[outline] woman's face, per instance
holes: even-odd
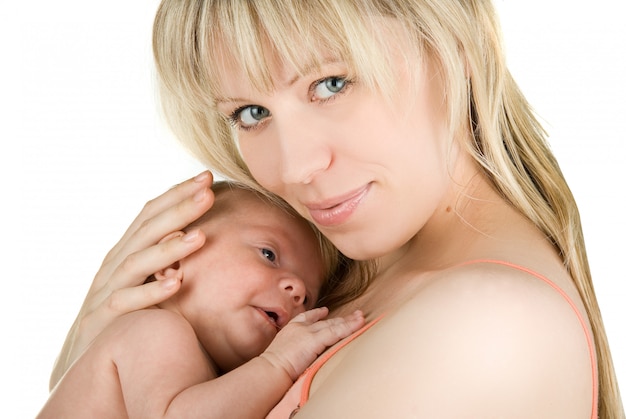
[[[347,76],[349,70],[344,62],[329,59],[319,68],[298,78],[294,69],[278,64],[272,69],[276,88],[268,94],[259,91],[235,68],[223,77],[223,97],[218,100],[218,110],[230,118],[236,129],[241,153],[255,179],[264,187],[282,197],[302,215],[313,223],[347,256],[361,260],[384,256],[400,248],[418,232],[441,205],[450,181],[447,164],[449,156],[445,101],[441,79],[434,65],[426,60],[421,63],[409,63],[399,53],[406,47],[390,40],[389,57],[393,62],[397,85],[390,101]]]

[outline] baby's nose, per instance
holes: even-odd
[[[304,304],[306,296],[306,288],[302,280],[295,276],[288,276],[290,277],[282,278],[280,286],[288,295],[292,300],[296,306],[301,306]]]

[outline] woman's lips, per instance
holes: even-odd
[[[336,226],[345,222],[356,210],[360,203],[370,190],[370,183],[358,189],[345,194],[320,203],[308,204],[306,206],[314,222],[320,226],[329,227]]]

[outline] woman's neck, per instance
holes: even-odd
[[[397,275],[407,271],[424,272],[444,269],[472,259],[503,256],[509,253],[519,251],[523,243],[551,247],[548,241],[538,228],[500,195],[485,174],[469,156],[463,156],[457,161],[448,192],[426,224],[403,246],[379,260],[379,276],[391,273]]]
[[[449,189],[441,203],[425,225],[403,246],[378,259],[378,267],[376,276],[364,294],[335,314],[346,313],[355,308],[362,308],[370,319],[399,304],[407,296],[413,295],[432,278],[444,270],[471,260],[484,259],[504,259],[515,263],[526,264],[538,259],[559,260],[558,254],[542,232],[499,194],[482,170],[468,157],[457,165]]]

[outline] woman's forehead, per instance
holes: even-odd
[[[219,25],[212,31],[211,42],[207,51],[208,59],[205,63],[209,68],[209,82],[213,84],[211,91],[211,95],[215,102],[228,98],[233,90],[241,90],[242,87],[251,86],[253,90],[268,94],[277,86],[283,84],[287,85],[297,78],[318,71],[328,63],[341,63],[352,78],[356,77],[370,87],[378,87],[392,83],[390,62],[392,54],[402,54],[408,57],[415,56],[416,51],[409,51],[408,39],[403,26],[393,18],[380,17],[362,23],[371,26],[366,32],[377,32],[361,39],[356,43],[346,35],[342,37],[340,33],[319,35],[317,31],[305,39],[303,33],[267,34],[261,26],[251,31],[260,31],[256,36],[234,33],[233,29]],[[380,26],[381,18],[386,23]],[[283,38],[287,38],[291,41],[286,43]]]
[[[211,73],[217,82],[213,90],[213,95],[215,102],[236,101],[231,92],[252,91],[267,93],[274,89],[277,85],[291,85],[301,77],[316,72],[325,65],[333,63],[345,63],[346,59],[338,52],[333,52],[323,48],[313,51],[302,51],[298,57],[292,57],[282,54],[272,45],[258,46],[258,53],[253,54],[259,58],[253,61],[247,57],[245,52],[235,48],[231,48],[222,40],[214,44],[214,50],[209,65],[212,69]]]
[[[259,81],[256,82],[246,75],[241,67],[237,65],[224,66],[220,72],[220,86],[214,95],[215,104],[231,102],[245,102],[247,98],[256,93],[268,93],[277,86],[286,87],[290,87],[299,80],[312,74],[321,73],[325,68],[332,67],[337,69],[341,68],[342,72],[349,71],[347,64],[342,59],[329,56],[321,61],[310,62],[297,68],[290,64],[278,59],[274,60],[268,64],[268,70],[270,74],[270,83],[267,85]]]

